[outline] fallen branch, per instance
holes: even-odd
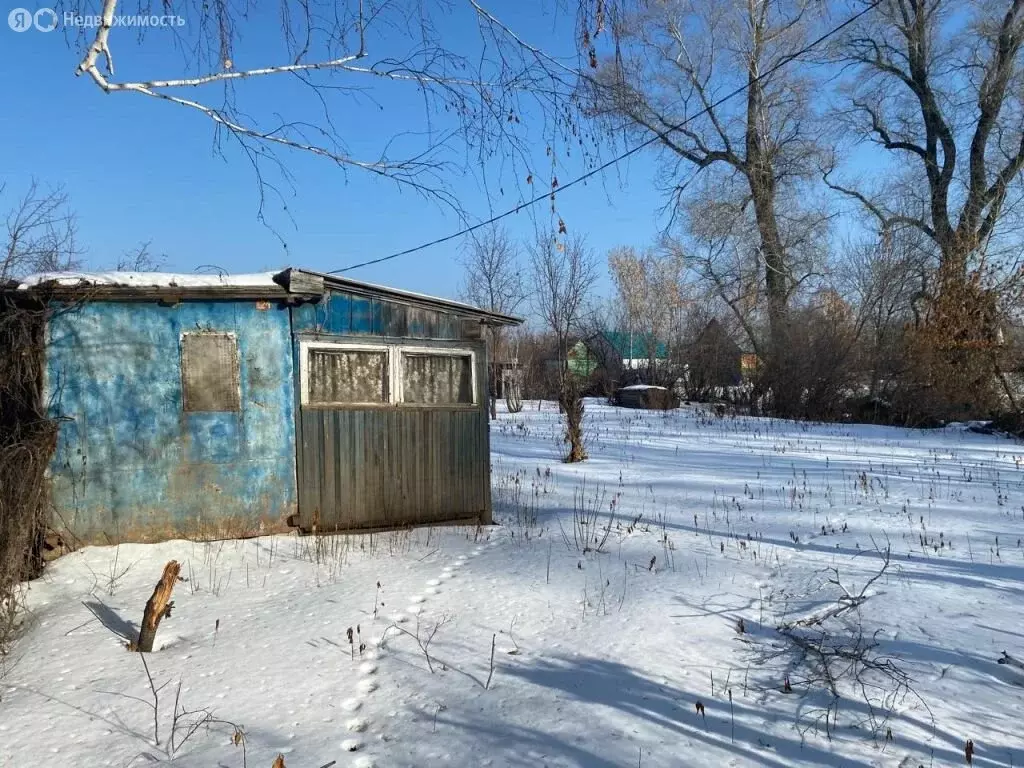
[[[798,654],[788,665],[789,670],[802,672],[805,678],[800,681],[808,692],[820,687],[827,691],[827,702],[819,709],[804,708],[800,720],[809,714],[815,724],[823,724],[828,739],[837,726],[841,701],[851,695],[862,701],[866,711],[864,723],[876,737],[884,731],[897,706],[909,696],[917,700],[931,716],[931,711],[914,688],[912,679],[896,660],[879,651],[878,632],[866,633],[859,616],[849,616],[872,596],[869,590],[886,572],[890,563],[890,549],[885,548],[881,568],[866,581],[859,591],[854,592],[843,584],[835,567],[828,570],[834,575],[825,582],[838,588],[841,593],[834,603],[804,618],[779,624],[778,632]],[[785,692],[791,691],[788,674],[785,678]],[[831,621],[838,617],[844,620],[837,623]]]
[[[869,588],[886,573],[890,563],[890,549],[886,548],[883,554],[883,564],[880,570],[876,573],[866,582],[858,593],[854,594],[841,583],[837,568],[828,569],[834,574],[834,578],[829,578],[827,582],[836,586],[844,593],[837,598],[834,604],[823,610],[813,613],[809,616],[790,622],[783,622],[777,627],[781,631],[802,627],[820,626],[826,620],[838,617],[863,605],[872,595],[868,593]]]

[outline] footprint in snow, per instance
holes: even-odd
[[[377,664],[370,662],[364,662],[359,669],[360,673],[364,675],[370,675],[374,674],[377,670]]]
[[[347,730],[354,732],[364,732],[368,727],[368,722],[362,718],[353,718],[346,723]]]
[[[410,598],[410,603],[415,604],[422,603],[425,601],[425,597],[421,595],[416,595]]]
[[[376,768],[376,764],[372,758],[368,756],[361,756],[354,761],[353,766],[355,768]]]
[[[447,565],[442,568],[442,572],[450,572],[454,569],[452,565]]]
[[[351,698],[342,702],[342,709],[349,712],[355,712],[362,708],[362,700],[355,698]]]
[[[436,579],[431,579],[426,582],[427,586],[430,587],[435,587],[439,585],[440,584],[440,580],[435,578]]]
[[[418,605],[412,605],[407,608],[408,613],[415,616],[420,614],[423,610],[422,606]]]
[[[371,679],[363,679],[357,684],[357,688],[361,693],[368,694],[374,692],[378,687],[377,683]]]
[[[391,618],[393,623],[397,624],[401,624],[409,622],[409,617],[407,615],[400,613],[395,613]]]
[[[436,586],[429,586],[423,591],[429,595],[435,595],[439,594],[441,590]]]
[[[341,745],[342,749],[349,752],[355,752],[362,748],[363,745],[361,741],[353,738],[344,740]]]
[[[446,572],[441,575],[441,580],[448,580],[452,578],[453,578],[454,574],[451,572]]]

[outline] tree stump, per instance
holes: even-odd
[[[180,565],[177,561],[172,560],[165,565],[162,575],[146,605],[138,639],[135,650],[142,652],[152,652],[157,630],[162,618],[169,615],[173,605],[171,598],[174,586],[179,577]]]

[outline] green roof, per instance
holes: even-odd
[[[648,340],[644,334],[615,331],[603,331],[603,335],[623,359],[650,359]],[[655,359],[664,359],[668,358],[667,345],[663,342],[657,342],[655,346]]]

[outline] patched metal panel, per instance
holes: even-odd
[[[393,337],[404,337],[409,335],[408,319],[408,315],[410,308],[403,305],[390,302],[381,302],[383,322],[383,335]]]
[[[234,333],[200,332],[188,332],[181,336],[181,373],[184,411],[192,412],[238,411],[240,407],[240,372],[237,340]]]

